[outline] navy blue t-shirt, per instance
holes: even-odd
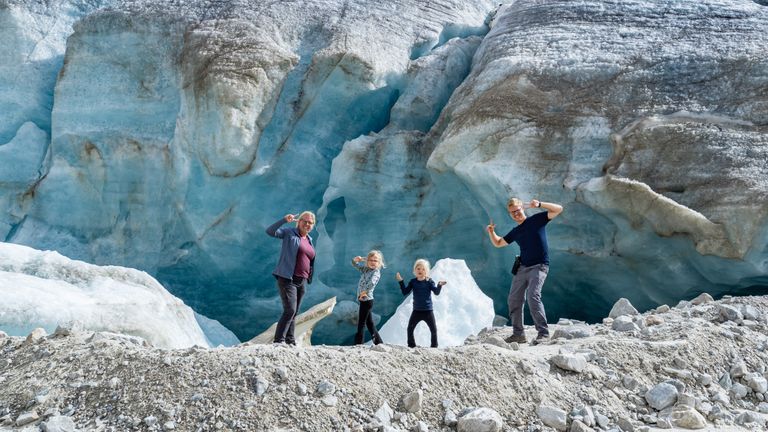
[[[549,265],[548,252],[548,246],[545,227],[549,220],[546,210],[545,212],[540,212],[526,218],[524,222],[513,229],[503,237],[507,244],[512,244],[512,242],[517,242],[520,248],[521,264],[526,267],[541,264]]]

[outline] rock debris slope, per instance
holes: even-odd
[[[416,431],[649,430],[653,428],[764,430],[768,411],[766,375],[768,360],[768,297],[725,298],[716,302],[705,294],[691,301],[638,314],[628,302],[618,304],[602,324],[590,325],[564,320],[553,326],[552,340],[536,346],[508,344],[502,339],[510,334],[509,328],[493,327],[469,338],[463,346],[444,349],[411,349],[382,345],[374,347],[323,346],[303,348],[270,345],[212,349],[161,350],[137,338],[105,333],[81,333],[71,326],[58,329],[52,336],[35,331],[26,338],[0,336],[0,428],[7,430],[176,430]]]

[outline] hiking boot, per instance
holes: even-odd
[[[529,343],[532,345],[536,345],[544,343],[548,341],[549,337],[549,335],[544,335],[540,334],[534,339]]]
[[[504,342],[511,343],[513,342],[518,343],[527,343],[527,339],[526,339],[525,335],[514,335],[507,337]]]
[[[372,340],[373,340],[374,345],[378,345],[383,343],[383,341],[379,334],[377,334],[379,333],[375,334]]]

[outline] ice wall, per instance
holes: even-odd
[[[140,268],[152,274],[197,311],[226,325],[244,341],[263,331],[280,313],[272,273],[280,243],[264,235],[263,228],[290,211],[317,210],[318,277],[304,300],[307,307],[335,295],[341,301],[352,300],[356,275],[346,262],[377,247],[388,259],[376,308],[386,320],[400,302],[393,275],[410,267],[415,258],[464,258],[480,288],[495,300],[497,313],[504,314],[514,248],[494,249],[482,229],[492,217],[500,232],[513,228],[503,206],[510,195],[562,203],[566,211],[549,227],[552,265],[544,296],[549,317],[598,318],[622,295],[642,309],[708,291],[715,294],[763,291],[768,285],[766,202],[768,9],[752,1],[677,2],[673,0],[554,2],[432,1],[168,2],[124,1],[5,2],[0,6],[1,68],[0,82],[0,236],[7,241],[48,249],[91,262]],[[325,319],[314,332],[319,341],[349,342],[352,333]]]

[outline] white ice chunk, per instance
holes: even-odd
[[[495,313],[492,299],[485,295],[475,282],[464,260],[446,258],[438,261],[431,271],[429,276],[436,281],[444,280],[448,283],[443,287],[440,295],[432,295],[432,299],[438,334],[439,347],[460,346],[468,336],[475,334],[486,327],[492,326]],[[384,325],[379,332],[386,344],[407,345],[407,326],[413,307],[411,293],[397,309],[395,313]],[[430,333],[426,323],[421,322],[415,329],[415,338],[418,346],[430,346]],[[402,274],[406,283],[409,279],[406,274]]]

